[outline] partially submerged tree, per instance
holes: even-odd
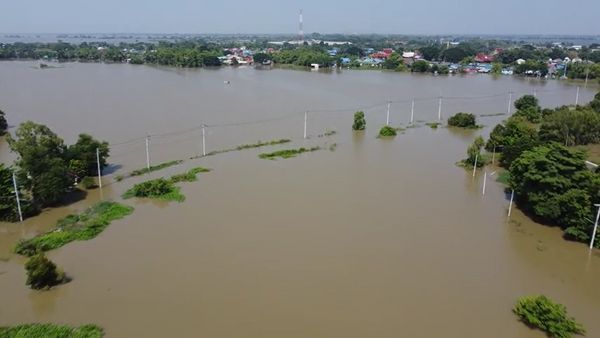
[[[27,276],[26,285],[30,286],[33,289],[40,289],[49,288],[63,282],[65,278],[63,273],[57,269],[56,265],[51,261],[42,253],[38,253],[30,258],[25,265]]]
[[[513,311],[519,318],[523,322],[529,326],[537,328],[543,331],[551,338],[568,338],[576,334],[585,334],[585,330],[582,325],[576,322],[574,318],[568,316],[567,311],[565,306],[554,302],[543,295],[539,296],[523,297],[519,299]]]
[[[395,128],[391,127],[386,125],[381,128],[379,132],[379,137],[392,137],[397,135],[397,132]]]
[[[476,122],[476,116],[470,113],[460,112],[448,118],[448,125],[451,126],[465,128],[475,128],[477,127]]]
[[[485,160],[481,153],[481,149],[484,147],[485,143],[484,139],[480,136],[477,136],[473,142],[467,149],[467,153],[468,157],[464,161],[465,164],[470,165],[476,165],[476,167],[480,167],[485,164]]]
[[[0,112],[0,135],[4,135],[6,132],[8,128],[8,124],[6,119],[5,114],[1,109]]]
[[[510,118],[503,124],[499,124],[494,128],[486,145],[486,149],[489,151],[496,149],[497,152],[502,152],[501,163],[503,166],[508,168],[510,165],[523,151],[531,149],[539,144],[538,134],[537,130],[522,117],[515,116]]]
[[[364,112],[360,111],[356,111],[354,115],[354,121],[352,127],[353,130],[357,131],[361,130],[365,130],[366,126],[366,122]]]

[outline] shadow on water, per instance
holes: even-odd
[[[75,189],[70,192],[62,199],[56,204],[51,206],[54,207],[62,207],[70,205],[83,200],[87,197],[87,191],[84,191],[79,189]]]
[[[103,170],[102,176],[109,175],[114,173],[122,168],[123,166],[119,164],[108,164]]]

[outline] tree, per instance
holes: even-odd
[[[542,296],[524,297],[519,299],[513,311],[525,324],[535,327],[545,332],[550,338],[569,338],[575,334],[585,334],[583,326],[575,321],[574,318],[568,316],[567,311],[565,306],[554,302],[543,295]]]
[[[494,128],[487,143],[486,148],[490,151],[495,148],[503,154],[500,161],[501,165],[508,168],[514,159],[520,156],[523,151],[531,149],[539,144],[539,140],[537,130],[530,125],[524,118],[517,116],[513,116],[507,120],[504,124],[498,125]]]
[[[590,102],[590,106],[595,112],[600,113],[600,92],[595,95],[594,99]]]
[[[63,140],[50,130],[48,127],[28,121],[24,123],[16,130],[16,139],[9,135],[7,139],[12,151],[18,154],[19,158],[16,162],[20,169],[19,177],[24,186],[30,190],[32,194],[34,202],[43,206],[54,204],[71,188],[71,180],[68,175],[67,166],[64,161],[66,149]]]
[[[515,192],[518,202],[526,212],[534,215],[541,221],[560,226],[564,231],[567,238],[582,241],[589,241],[593,225],[588,219],[592,214],[592,201],[597,202],[600,190],[600,175],[586,169],[584,153],[571,150],[557,143],[551,143],[546,145],[538,146],[524,152],[510,164],[510,176],[509,185]]]
[[[365,130],[366,126],[366,122],[364,114],[365,113],[361,111],[357,111],[354,115],[354,122],[352,126],[352,129],[356,131],[363,130]]]
[[[452,48],[447,49],[441,54],[443,55],[443,59],[448,62],[457,63],[464,59],[472,54],[471,52],[462,47],[454,47]]]
[[[448,118],[448,125],[450,126],[466,128],[473,128],[477,127],[476,122],[476,116],[470,113],[460,112]]]
[[[412,72],[429,72],[430,68],[430,66],[428,62],[423,60],[420,60],[416,61],[412,64],[411,69]]]
[[[0,111],[0,135],[4,135],[5,134],[7,129],[8,129],[8,124],[6,119],[5,114],[1,109]]]
[[[539,131],[540,140],[544,142],[558,142],[566,146],[583,145],[600,142],[600,114],[587,107],[577,107],[575,110],[568,107],[565,107],[554,110],[544,118]]]
[[[397,130],[392,127],[386,125],[381,128],[379,132],[379,137],[392,137],[397,135]]]
[[[33,289],[42,289],[51,287],[61,283],[64,279],[64,276],[62,272],[58,271],[56,265],[51,261],[42,253],[38,253],[30,258],[25,265],[27,276],[26,285],[30,286]]]
[[[493,63],[492,66],[491,73],[497,75],[501,74],[502,72],[502,64],[500,63]]]
[[[397,69],[403,64],[403,60],[400,56],[400,55],[396,53],[392,53],[383,63],[383,68],[387,69],[391,69],[393,70]]]
[[[253,57],[255,63],[262,63],[266,61],[270,61],[271,59],[271,58],[268,54],[264,53],[256,53]]]
[[[539,108],[539,104],[538,100],[535,96],[531,95],[525,95],[517,99],[514,103],[514,107],[518,110],[524,109],[532,107],[533,108]]]
[[[430,61],[438,60],[441,53],[441,48],[435,45],[428,45],[430,46],[423,47],[419,49],[420,52],[423,58]]]
[[[102,170],[107,164],[107,159],[109,155],[109,146],[107,141],[99,141],[87,134],[80,134],[76,143],[68,147],[66,154],[66,158],[69,164],[69,169],[74,169],[78,175],[78,177],[97,175],[97,161],[96,150],[99,149],[100,165]]]
[[[484,166],[485,161],[481,153],[481,150],[485,143],[483,138],[479,135],[467,149],[467,154],[468,156],[466,160],[464,160],[465,164],[473,165],[474,163],[478,167]]]

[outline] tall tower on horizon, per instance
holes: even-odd
[[[299,14],[299,39],[300,41],[304,41],[303,23],[303,14],[302,9],[300,9]]]

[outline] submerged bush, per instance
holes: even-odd
[[[173,181],[162,178],[147,181],[134,185],[132,189],[127,190],[123,196],[126,199],[134,197],[143,198],[151,198],[181,202],[185,200],[185,196],[180,193],[179,188],[174,185]]]
[[[366,126],[366,122],[364,112],[360,111],[357,111],[354,115],[354,121],[352,127],[353,130],[357,131],[361,130],[365,130]]]
[[[578,323],[572,318],[568,316],[565,306],[554,302],[546,297],[542,295],[538,296],[523,297],[519,299],[513,311],[525,324],[543,330],[549,337],[560,338],[568,338],[575,334],[584,334],[585,331],[582,325]]]
[[[80,183],[83,188],[86,189],[93,189],[98,187],[98,186],[94,177],[87,176],[83,178]]]
[[[307,148],[301,147],[303,148],[293,149],[288,149],[277,151],[270,153],[264,153],[257,155],[262,159],[268,159],[273,160],[278,157],[284,158],[285,159],[290,158],[302,153],[316,151],[320,149],[320,147],[316,146],[318,147]]]
[[[386,125],[381,128],[379,132],[379,137],[392,137],[397,135],[397,130],[392,127]]]
[[[100,338],[104,336],[103,329],[95,325],[85,325],[73,328],[65,325],[47,324],[24,324],[12,327],[0,327],[0,337],[5,338],[25,338],[29,337],[60,338]]]
[[[25,265],[27,276],[26,285],[30,286],[33,289],[42,289],[51,287],[61,283],[64,279],[64,275],[62,272],[58,271],[56,265],[48,259],[46,257],[43,253],[38,253],[30,258]]]
[[[476,116],[470,113],[460,112],[448,118],[448,125],[451,126],[465,128],[475,128],[477,127],[476,122]]]

